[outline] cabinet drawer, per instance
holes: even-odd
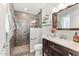
[[[48,46],[52,46],[50,47],[54,48],[61,53],[62,53],[63,56],[67,56],[68,54],[68,53],[65,47],[62,46],[52,42],[48,41]]]
[[[66,50],[69,56],[79,56],[79,52],[73,50],[68,48],[64,49]]]

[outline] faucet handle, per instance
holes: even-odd
[[[63,33],[60,35],[60,39],[67,39],[66,35],[63,34]]]

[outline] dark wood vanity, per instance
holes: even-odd
[[[75,51],[64,46],[62,46],[56,43],[50,41],[44,38],[43,39],[43,56],[46,56],[44,55],[49,56],[79,56],[79,52]]]

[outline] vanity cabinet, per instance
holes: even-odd
[[[55,43],[50,41],[43,38],[43,56],[47,55],[48,56],[79,56],[79,52],[73,50],[68,48]]]

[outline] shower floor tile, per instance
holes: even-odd
[[[34,56],[34,53],[30,53],[30,51],[29,44],[25,45],[19,46],[16,46],[11,54],[11,56]]]

